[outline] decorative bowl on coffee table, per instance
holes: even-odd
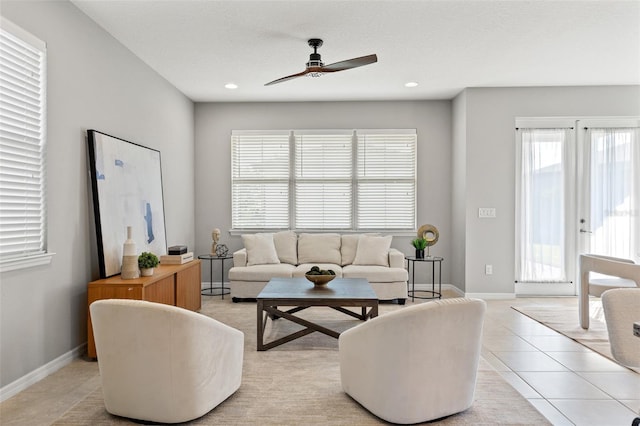
[[[335,275],[317,275],[305,274],[305,276],[309,281],[313,282],[315,286],[323,286],[325,285],[336,277]]]

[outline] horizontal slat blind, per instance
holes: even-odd
[[[258,134],[250,132],[232,132],[232,228],[237,229],[285,229],[289,227],[289,132],[277,132],[271,133],[265,132]]]
[[[415,205],[416,181],[416,146],[417,138],[415,132],[399,133],[368,133],[364,131],[357,131],[357,225],[359,229],[414,229],[416,220]]]
[[[0,28],[0,260],[17,259],[45,253],[45,209],[44,178],[45,109],[45,46],[40,41],[35,47],[29,38],[29,43],[16,35],[19,31],[11,31],[11,27],[3,19],[3,28]]]
[[[352,132],[321,134],[306,134],[297,130],[295,137],[295,229],[352,229],[352,224]]]
[[[315,230],[414,230],[416,220],[416,155],[417,135],[415,129],[399,130],[305,130],[283,131],[233,131],[232,136],[232,206],[233,228],[239,230],[280,229]]]

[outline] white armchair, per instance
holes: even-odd
[[[640,288],[619,288],[605,291],[602,295],[602,301],[608,333],[611,351],[613,356],[617,361],[626,366],[634,369],[640,372],[640,337],[634,335],[633,331],[634,323],[640,321]],[[632,426],[640,426],[640,416],[633,419]]]
[[[207,413],[235,392],[240,386],[242,373],[244,334],[239,331],[206,316],[177,307],[157,303],[135,300],[107,299],[91,303],[90,308],[105,406],[107,411],[115,415],[152,422],[173,423],[189,421]]]
[[[631,260],[605,256],[586,254],[588,255],[580,255],[580,276],[579,299],[579,316],[580,324],[583,329],[589,329],[589,295],[599,297],[606,291],[615,288],[635,288],[640,287],[640,265],[636,264]],[[594,278],[590,277],[590,272],[594,272],[610,276],[613,278]]]
[[[423,303],[388,313],[361,324],[342,333],[339,338],[339,352],[341,379],[343,390],[373,414],[388,422],[403,424],[425,422],[466,410],[473,404],[478,364],[481,350],[481,336],[486,303],[477,299],[456,298]]]
[[[608,333],[611,350],[613,357],[625,366],[635,368],[640,368],[640,338],[633,334],[633,326],[634,322],[640,322],[640,288],[621,288],[608,290],[602,294],[602,301]]]

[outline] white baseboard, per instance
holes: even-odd
[[[442,284],[442,291],[450,291],[456,293],[460,297],[464,297],[464,293],[457,287],[451,284]],[[432,284],[425,284],[415,283],[415,290],[426,291],[432,291]],[[436,292],[439,286],[436,283],[435,288]],[[409,283],[409,289],[413,286]]]
[[[465,293],[465,297],[469,298],[488,299],[486,300],[493,299],[516,299],[516,293]]]
[[[0,403],[8,399],[48,376],[54,373],[72,362],[75,358],[79,358],[86,353],[86,348],[87,344],[83,342],[83,344],[51,361],[0,389]]]

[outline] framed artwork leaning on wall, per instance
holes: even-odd
[[[166,254],[166,237],[160,152],[156,150],[94,130],[87,130],[94,213],[98,251],[100,277],[105,278],[121,273],[123,244],[127,238],[127,227],[132,226],[132,238],[135,242],[138,252],[151,252],[159,256]]]

